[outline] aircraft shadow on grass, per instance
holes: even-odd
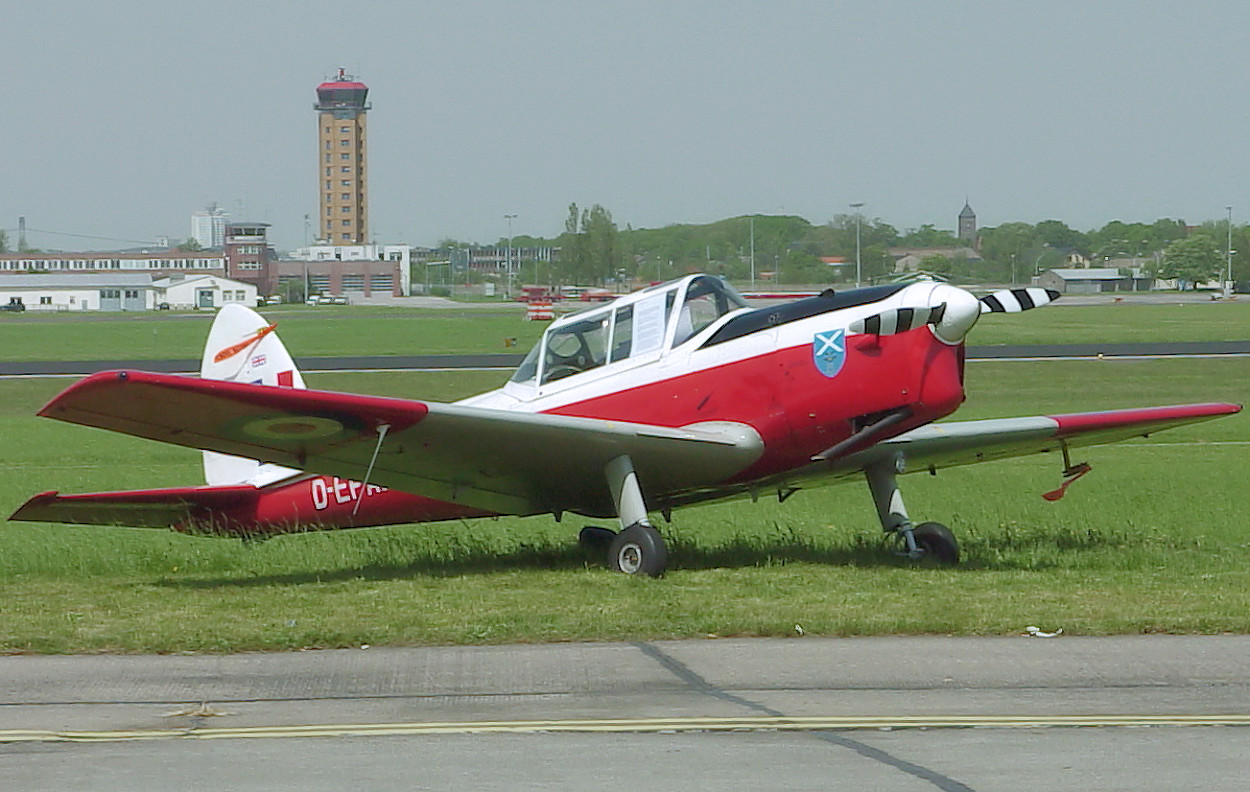
[[[1037,570],[1064,566],[1059,559],[1062,552],[1124,548],[1125,538],[1114,533],[1093,533],[1057,543],[1044,538],[986,537],[959,568],[944,567],[936,562],[918,565],[905,554],[894,537],[886,534],[877,539],[864,538],[852,547],[818,547],[800,537],[767,541],[744,538],[710,548],[699,548],[676,539],[670,542],[670,569],[678,572],[807,564],[834,567],[909,569],[923,575],[927,569],[939,568],[962,572]],[[569,570],[604,567],[600,550],[579,545],[558,547],[522,547],[502,553],[482,549],[458,552],[454,558],[415,558],[409,563],[369,564],[259,576],[247,575],[164,579],[159,586],[184,589],[222,589],[329,583],[357,580],[377,581],[481,575],[518,570]],[[1049,550],[1053,557],[1030,553],[1028,549]]]

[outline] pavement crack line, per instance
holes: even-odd
[[[887,765],[933,785],[944,792],[976,792],[971,787],[931,769],[906,761],[865,743],[831,732],[814,730],[811,734],[814,738],[826,743],[851,750],[863,757]],[[713,685],[684,663],[650,643],[637,641],[631,644],[697,692],[774,717],[786,717],[784,713],[760,703],[749,700]]]

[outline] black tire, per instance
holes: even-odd
[[[613,540],[608,550],[608,564],[611,569],[628,574],[643,574],[653,577],[658,577],[664,574],[668,561],[667,550],[662,537],[654,527],[642,524],[635,524],[620,532]]]
[[[618,534],[610,529],[598,526],[586,526],[581,529],[578,539],[580,545],[587,550],[599,554],[606,553],[610,547],[612,542]]]
[[[959,551],[958,544],[953,534],[947,526],[934,522],[925,522],[913,528],[913,536],[917,545],[924,553],[923,558],[928,559],[942,565],[955,565],[959,563]]]

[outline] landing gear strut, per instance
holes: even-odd
[[[864,469],[883,530],[899,535],[904,547],[903,554],[913,559],[930,559],[942,565],[953,565],[959,562],[959,551],[957,542],[949,528],[939,523],[931,522],[913,525],[909,517],[896,481],[897,473],[901,472],[902,457],[880,462]]]
[[[622,530],[611,539],[607,547],[607,561],[610,568],[628,574],[643,574],[654,577],[662,576],[668,565],[667,549],[659,532],[650,524],[645,503],[632,462],[628,456],[622,455],[608,463],[605,472]],[[607,529],[585,528],[579,538],[585,544],[602,542],[606,537],[603,533]]]

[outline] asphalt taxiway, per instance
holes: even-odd
[[[1083,789],[1244,789],[1250,754],[1250,636],[1018,637],[944,637],[745,639],[479,647],[377,648],[268,654],[169,656],[16,656],[0,658],[0,780],[13,789],[160,789],[197,789],[337,788],[612,789]]]

